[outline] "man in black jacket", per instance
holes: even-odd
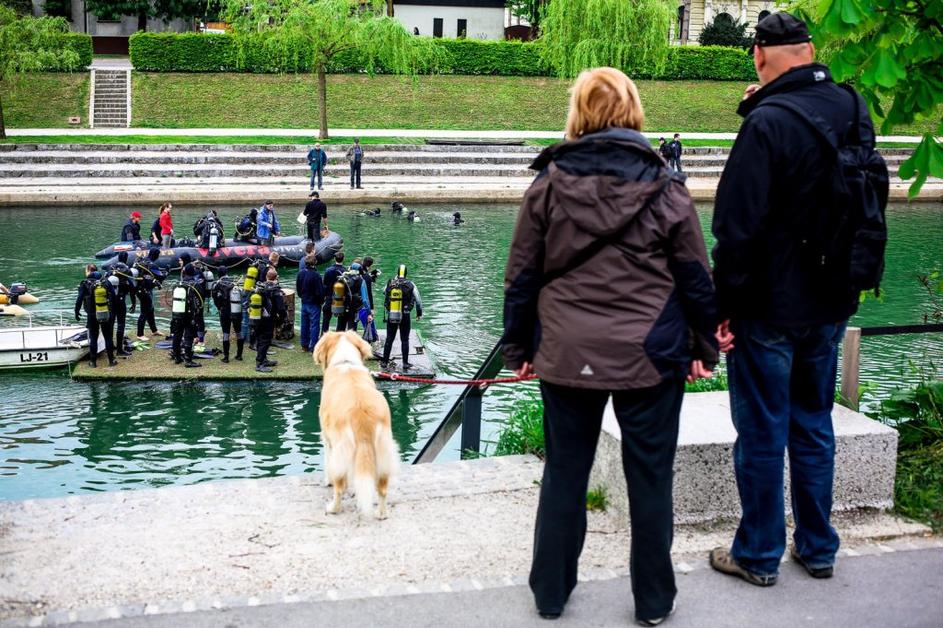
[[[135,211],[130,214],[129,219],[122,229],[121,242],[133,242],[141,239],[140,230],[140,221],[142,217],[141,212]]]
[[[303,213],[306,217],[307,235],[309,240],[316,242],[320,240],[322,217],[324,224],[324,228],[328,229],[327,220],[327,208],[325,203],[319,199],[319,192],[312,192],[309,196],[311,199],[304,208]]]
[[[764,587],[775,584],[786,542],[783,483],[785,449],[789,451],[793,512],[796,522],[792,555],[814,578],[830,577],[840,539],[830,523],[835,443],[831,420],[837,365],[837,351],[848,318],[856,311],[857,295],[843,286],[830,285],[818,267],[820,256],[809,243],[823,237],[817,219],[829,210],[835,153],[803,118],[774,102],[786,100],[820,116],[845,140],[859,112],[861,137],[873,139],[873,129],[861,96],[835,85],[825,65],[814,63],[814,49],[806,24],[787,13],[775,13],[757,24],[754,59],[761,86],[749,86],[737,112],[745,118],[719,183],[712,229],[718,243],[713,250],[714,272],[722,323],[717,333],[723,350],[727,351],[733,421],[739,435],[734,448],[734,462],[743,514],[731,548],[716,548],[710,556],[713,568]]]

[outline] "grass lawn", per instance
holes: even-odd
[[[424,76],[413,79],[393,76],[335,75],[328,76],[328,102],[329,126],[344,128],[393,128],[557,130],[562,128],[566,117],[568,81],[548,78],[460,76]],[[310,75],[287,75],[135,73],[133,77],[133,125],[152,127],[272,127],[295,128],[316,127],[318,123],[315,78]],[[695,81],[642,81],[638,83],[647,116],[646,130],[669,132],[735,132],[741,122],[735,111],[745,85],[737,82]],[[894,131],[911,135],[935,128],[931,120]]]
[[[20,75],[10,90],[5,84],[6,90],[3,95],[3,110],[6,127],[44,128],[49,127],[69,127],[68,120],[69,116],[81,116],[82,126],[87,127],[89,88],[89,72],[79,73],[43,73]]]

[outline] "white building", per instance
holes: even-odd
[[[504,40],[505,16],[505,0],[393,0],[393,15],[411,32],[418,31],[419,35],[450,38],[463,37],[486,40]]]
[[[717,16],[724,14],[733,19],[748,25],[747,34],[751,36],[755,29],[756,23],[770,14],[779,10],[777,0],[678,0],[677,17],[671,27],[671,40],[678,44],[696,44],[703,28],[712,23]]]

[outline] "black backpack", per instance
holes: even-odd
[[[770,97],[761,104],[781,107],[797,115],[814,129],[825,141],[833,156],[832,170],[828,177],[830,196],[829,210],[817,217],[815,232],[809,240],[826,282],[838,289],[849,289],[855,293],[868,290],[878,290],[883,275],[887,233],[885,210],[888,200],[889,178],[886,163],[875,148],[875,137],[860,122],[864,102],[850,85],[839,84],[853,98],[855,114],[852,128],[846,137],[841,137],[821,115],[785,98]]]

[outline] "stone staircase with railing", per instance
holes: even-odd
[[[95,128],[121,128],[130,126],[130,70],[118,69],[92,69],[92,87],[90,103],[90,127]]]

